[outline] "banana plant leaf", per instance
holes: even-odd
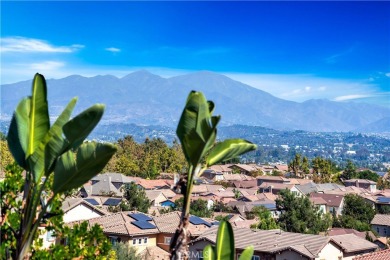
[[[98,123],[102,117],[104,112],[105,106],[102,104],[95,104],[78,115],[66,123],[63,127],[63,131],[65,136],[70,144],[72,149],[77,149],[83,142],[92,131]]]
[[[28,143],[28,138],[29,116],[31,104],[31,99],[32,98],[28,97],[21,100],[18,105],[13,115],[7,137],[8,146],[15,160],[20,166],[26,170],[29,170],[28,165],[26,160],[26,156]]]
[[[186,105],[180,118],[176,133],[182,145],[183,151],[187,161],[193,165],[197,164],[212,145],[214,144],[216,135],[216,126],[219,120],[219,117],[212,117],[210,111],[214,110],[214,104],[211,102],[207,102],[203,94],[199,92],[192,91],[189,95],[187,99]]]
[[[257,147],[256,145],[248,141],[241,139],[229,139],[216,144],[214,148],[212,149],[211,150],[207,157],[207,165],[210,166],[220,162],[223,161],[231,159],[242,154],[256,149]]]
[[[215,248],[211,245],[210,244],[206,246],[205,245],[205,249],[204,247],[202,254],[203,252],[203,259],[206,260],[214,260],[216,259],[215,252],[214,253]]]
[[[90,143],[84,143],[78,148],[76,156],[72,151],[65,152],[58,160],[55,167],[54,172],[53,192],[56,194],[81,186],[101,171],[117,150],[115,146],[111,144],[105,143],[104,144],[92,142]]]
[[[63,138],[62,133],[62,127],[68,122],[72,112],[77,102],[77,98],[73,98],[66,107],[49,130],[44,139],[37,148],[29,159],[32,160],[33,170],[37,179],[36,181],[42,177],[43,173],[47,176],[54,170],[54,164],[56,160],[62,153],[66,152],[70,148],[67,141]]]
[[[234,260],[235,258],[235,251],[234,236],[232,227],[230,223],[226,221],[221,221],[218,230],[216,248],[216,259],[219,260]]]
[[[253,256],[254,252],[254,247],[252,245],[245,248],[245,249],[242,253],[239,258],[239,260],[251,260]]]
[[[46,82],[43,76],[37,73],[33,80],[32,92],[31,101],[31,106],[29,118],[28,146],[26,156],[28,157],[33,154],[33,153],[43,139],[50,128],[50,123],[48,110],[47,95],[47,91]]]

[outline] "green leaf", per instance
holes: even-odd
[[[43,140],[30,158],[33,163],[33,170],[37,179],[36,181],[41,178],[43,173],[47,176],[52,172],[54,168],[54,164],[56,160],[60,155],[68,150],[66,146],[68,146],[62,135],[62,127],[68,122],[72,112],[77,102],[77,98],[73,98],[51,127]]]
[[[103,144],[99,143],[91,142],[89,143],[84,143],[78,148],[76,158],[72,151],[69,151],[63,154],[57,161],[54,171],[53,191],[55,194],[64,192],[81,186],[101,171],[117,150],[114,145],[106,143]]]
[[[212,245],[208,244],[203,250],[203,259],[206,260],[215,260],[216,258],[214,250],[214,247]]]
[[[254,252],[254,248],[251,244],[251,246],[246,247],[244,251],[242,253],[239,258],[239,260],[251,260],[253,256]]]
[[[33,154],[33,153],[45,136],[48,131],[50,127],[50,123],[48,110],[47,95],[46,81],[43,75],[36,73],[33,81],[30,113],[29,118],[28,143],[26,156],[28,157]]]
[[[103,115],[105,106],[102,104],[96,104],[81,113],[64,125],[63,130],[65,136],[69,142],[72,148],[75,149],[80,146],[87,137],[92,131],[101,119]]]
[[[234,260],[235,258],[235,251],[234,236],[232,227],[230,223],[226,221],[221,221],[219,227],[217,236],[216,253],[216,259],[219,260]]]
[[[223,161],[231,159],[242,154],[256,149],[257,147],[256,145],[248,141],[241,139],[228,139],[215,145],[215,146],[210,152],[207,158],[207,165],[210,166],[220,162]]]
[[[177,129],[177,135],[182,144],[183,152],[188,162],[194,166],[196,166],[207,152],[209,147],[214,144],[216,133],[216,123],[218,123],[217,117],[211,117],[210,109],[211,111],[215,105],[211,102],[207,102],[203,94],[199,92],[192,91],[189,95],[187,99],[186,105],[181,116]]]
[[[26,170],[28,170],[28,165],[26,159],[26,155],[28,143],[27,141],[28,133],[29,119],[30,107],[30,103],[31,99],[29,97],[21,100],[18,105],[13,115],[7,137],[8,146],[15,160],[20,166]]]

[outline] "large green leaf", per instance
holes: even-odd
[[[251,244],[251,246],[246,247],[244,251],[242,253],[239,258],[239,260],[251,260],[253,256],[254,252],[254,248]]]
[[[57,194],[80,186],[85,183],[101,171],[116,151],[116,147],[114,145],[106,143],[99,143],[91,142],[89,143],[84,143],[78,148],[76,156],[72,151],[65,152],[58,160],[55,167],[54,172],[53,192]]]
[[[183,152],[188,162],[195,166],[201,160],[202,156],[206,153],[210,143],[215,142],[216,130],[216,123],[218,123],[217,117],[211,117],[211,112],[215,105],[211,102],[207,102],[203,94],[199,92],[192,91],[189,95],[187,99],[186,105],[181,116],[177,129],[177,135],[182,144]]]
[[[212,245],[208,244],[203,250],[203,259],[206,260],[215,260],[216,256],[215,257],[214,247]]]
[[[65,136],[71,145],[72,148],[75,149],[82,144],[85,139],[92,131],[101,119],[103,115],[105,106],[102,104],[96,104],[81,113],[64,125],[63,130]]]
[[[31,99],[28,97],[21,100],[18,105],[13,115],[7,137],[8,146],[15,160],[20,166],[26,170],[28,170],[28,165],[26,159],[26,155],[28,143],[27,141],[28,135],[29,120],[30,106]]]
[[[214,148],[212,149],[207,157],[207,165],[209,166],[213,165],[222,161],[228,160],[240,155],[249,151],[255,150],[257,147],[256,145],[248,141],[241,139],[229,139],[216,144]]]
[[[30,115],[29,120],[28,143],[26,156],[28,157],[33,154],[33,153],[45,136],[48,131],[50,127],[50,123],[48,110],[47,95],[46,81],[43,75],[36,73],[33,80]]]
[[[219,260],[234,260],[235,258],[235,250],[234,235],[232,227],[230,223],[226,221],[221,221],[219,227],[217,236],[216,253],[216,259]]]
[[[66,107],[49,130],[44,139],[37,148],[34,152],[30,158],[33,163],[33,171],[35,172],[34,176],[36,176],[36,181],[41,178],[44,172],[46,176],[53,171],[54,167],[54,163],[57,158],[63,153],[67,150],[68,143],[64,139],[62,135],[62,127],[68,122],[72,112],[77,102],[77,98],[73,98]]]

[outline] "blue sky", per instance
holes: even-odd
[[[217,72],[266,91],[278,97],[299,102],[314,98],[325,98],[337,101],[361,101],[390,106],[390,2],[382,2],[147,2],[122,1],[118,2],[79,2],[71,1],[19,2],[1,1],[1,83],[8,83],[31,79],[35,72],[43,73],[47,78],[60,78],[73,74],[88,76],[111,74],[120,77],[138,69],[147,69],[156,74],[167,77],[204,70]]]

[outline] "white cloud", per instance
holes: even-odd
[[[25,53],[29,52],[60,53],[68,53],[76,51],[84,47],[83,45],[78,44],[74,44],[70,46],[56,46],[52,45],[46,41],[38,39],[29,38],[21,37],[6,37],[0,39],[1,47],[1,52],[20,52]]]
[[[375,95],[359,94],[350,94],[352,95],[347,95],[335,97],[333,100],[336,101],[347,101],[356,99],[360,99],[365,98],[372,97]]]
[[[110,48],[106,48],[105,50],[113,53],[117,53],[121,51],[121,49],[113,47],[108,47]]]
[[[29,64],[30,68],[38,71],[55,70],[65,66],[65,64],[64,62],[50,61],[44,61],[46,62],[35,63]]]
[[[384,74],[388,77],[390,77],[390,72],[388,73]]]

